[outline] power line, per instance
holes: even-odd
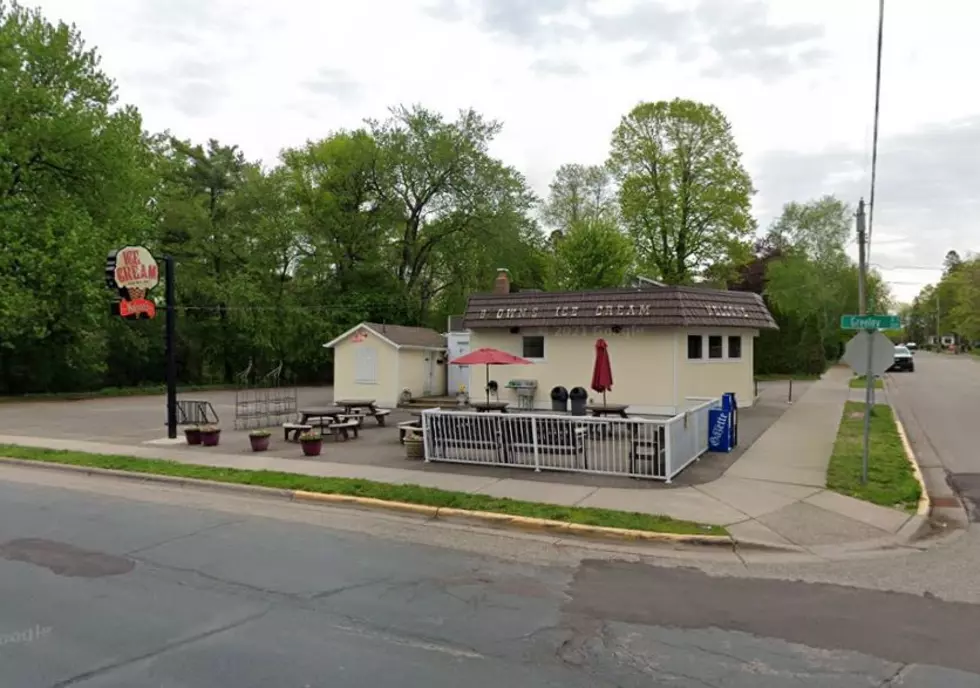
[[[879,135],[880,96],[883,34],[884,0],[879,0],[879,14],[877,48],[875,99],[872,151],[871,176],[871,184],[869,202],[869,213],[866,246],[867,256],[869,260],[873,233],[873,220],[876,208],[875,196],[878,141]]]

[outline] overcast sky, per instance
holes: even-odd
[[[388,105],[418,102],[449,114],[469,105],[506,123],[494,153],[524,172],[542,195],[556,167],[565,162],[599,163],[606,157],[610,135],[620,117],[639,101],[686,97],[714,103],[727,114],[758,191],[754,205],[761,226],[766,226],[784,202],[835,193],[852,204],[869,190],[878,0],[276,0],[39,0],[49,18],[73,21],[102,55],[104,68],[118,81],[121,100],[138,105],[150,130],[169,129],[180,137],[240,144],[249,157],[274,162],[279,150],[386,113]],[[975,74],[980,61],[980,3],[975,0],[886,0],[885,34],[877,198],[871,262],[883,268],[939,267],[947,250],[980,251],[980,95]],[[896,297],[906,300],[939,275],[939,270],[884,269]]]

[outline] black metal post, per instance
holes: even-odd
[[[172,256],[164,256],[165,270],[165,317],[166,371],[167,397],[167,416],[168,438],[173,439],[177,438],[177,375],[175,337],[176,322],[175,303],[174,262]]]
[[[793,379],[791,376],[789,379],[788,402],[792,404],[793,396]]]

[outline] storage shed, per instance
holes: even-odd
[[[428,328],[362,322],[323,346],[334,349],[334,398],[372,398],[381,406],[395,407],[405,389],[413,397],[446,394],[446,344],[444,335]]]

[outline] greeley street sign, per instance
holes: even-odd
[[[109,253],[106,264],[106,282],[108,287],[118,292],[120,300],[118,304],[118,314],[125,318],[154,318],[156,310],[154,302],[146,297],[148,292],[159,284],[159,269],[156,261],[148,249],[140,246],[128,246]]]
[[[841,328],[845,330],[884,330],[901,329],[901,324],[899,316],[895,315],[841,315]]]

